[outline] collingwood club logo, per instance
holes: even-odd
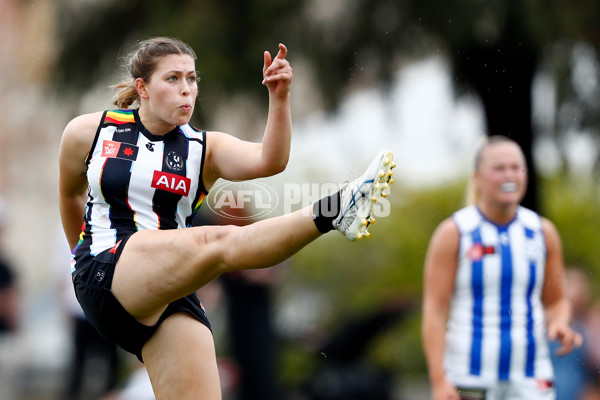
[[[181,171],[183,168],[183,164],[184,162],[183,157],[178,154],[174,151],[170,151],[165,158],[165,162],[168,168],[169,168],[174,171]]]

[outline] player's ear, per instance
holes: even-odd
[[[146,89],[145,83],[143,79],[142,78],[138,78],[135,80],[135,84],[136,90],[140,98],[148,99],[148,95]]]

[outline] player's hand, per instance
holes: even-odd
[[[550,324],[548,327],[548,339],[551,341],[556,340],[562,345],[557,349],[555,354],[559,356],[563,356],[571,352],[573,349],[581,346],[583,341],[582,336],[578,333],[572,330],[568,325],[564,324]]]
[[[444,380],[444,381],[432,386],[432,400],[460,400],[461,398],[456,388],[448,381]]]
[[[289,63],[285,58],[288,52],[286,46],[280,43],[279,46],[279,50],[274,60],[267,50],[264,54],[263,79],[262,83],[267,86],[270,92],[278,97],[278,98],[283,99],[288,96],[292,79],[292,69]]]

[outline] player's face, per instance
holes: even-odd
[[[184,125],[189,122],[193,113],[198,90],[197,83],[197,75],[195,69],[195,63],[192,57],[188,55],[170,55],[162,58],[158,63],[156,68],[149,81],[144,84],[149,101],[147,103],[153,116],[168,125]]]
[[[516,143],[504,142],[494,144],[489,146],[483,150],[481,161],[478,169],[475,173],[475,184],[480,194],[480,200],[505,205],[518,205],[524,196],[527,183],[527,173],[525,160],[522,152]]]

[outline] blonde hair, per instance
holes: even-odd
[[[170,55],[189,55],[195,60],[197,59],[196,54],[190,46],[178,39],[167,37],[154,37],[140,42],[134,51],[126,58],[125,67],[128,76],[124,80],[117,84],[111,86],[111,88],[117,91],[113,97],[113,102],[119,109],[127,109],[140,99],[135,86],[135,81],[138,77],[147,82],[148,82],[154,72],[159,61],[164,57]]]
[[[512,143],[516,145],[520,148],[517,142],[510,138],[502,135],[494,135],[486,138],[480,146],[475,154],[473,169],[473,174],[478,171],[483,159],[483,154],[486,149],[494,145],[502,143]],[[477,203],[479,199],[479,194],[477,191],[473,182],[473,177],[471,177],[467,186],[466,199],[466,205],[473,205]]]

